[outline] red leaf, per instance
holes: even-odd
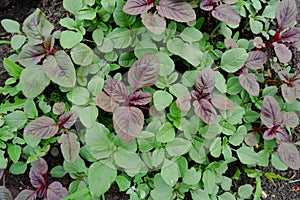
[[[233,39],[229,38],[225,38],[224,43],[226,48],[229,49],[238,48],[238,46],[237,42]]]
[[[43,158],[39,158],[38,160],[33,163],[33,164],[32,170],[34,170],[38,173],[42,175],[47,173],[48,171],[48,167],[47,163]]]
[[[257,48],[259,49],[262,48],[266,47],[266,46],[261,37],[255,37],[253,41],[253,45]]]
[[[194,110],[197,116],[201,118],[204,122],[210,125],[215,123],[215,122],[217,118],[217,114],[215,109],[208,100],[204,99],[200,99],[193,102]]]
[[[136,92],[130,96],[130,104],[137,105],[145,105],[151,102],[152,98],[152,94],[148,92]]]
[[[288,27],[292,25],[295,21],[297,16],[297,8],[296,1],[294,0],[282,0],[279,4],[276,11],[276,18],[278,23],[279,29],[283,29]]]
[[[34,188],[41,188],[46,186],[46,182],[43,176],[41,175],[43,174],[38,173],[40,172],[33,169],[31,169],[29,173],[30,181],[30,182]]]
[[[287,133],[286,129],[279,126],[274,126],[274,127],[267,129],[264,133],[263,138],[266,140],[271,140],[276,138],[280,141],[284,142],[288,141],[289,137],[288,133]]]
[[[143,128],[144,122],[144,116],[142,112],[139,108],[134,107],[130,107],[122,106],[117,108],[113,114],[113,120],[114,128],[117,134],[122,141],[127,142],[128,140],[127,136],[128,134],[132,140],[132,136],[133,137],[135,138],[139,136]]]
[[[211,93],[213,90],[215,86],[215,80],[216,78],[214,73],[212,69],[208,67],[206,68],[204,68],[198,75],[196,80],[196,84],[195,85],[198,91],[203,94],[204,93]]]
[[[217,2],[218,1],[212,0],[202,0],[200,4],[200,7],[202,10],[209,11],[213,10],[214,7],[218,5]]]
[[[285,31],[280,33],[280,37],[282,40],[282,42],[292,43],[297,42],[300,40],[300,28],[298,27],[295,27],[291,28]]]
[[[112,99],[114,101],[118,103],[125,103],[128,99],[128,95],[129,97],[130,92],[126,85],[120,81],[119,81],[115,79],[108,79],[106,80],[105,81],[104,90]]]
[[[281,85],[281,89],[282,95],[286,103],[290,104],[294,103],[294,102],[296,99],[296,90],[294,88],[290,87],[286,84],[282,84],[284,85]]]
[[[152,85],[157,81],[160,69],[160,64],[159,60],[157,56],[153,54],[147,54],[141,57],[136,61],[134,63],[130,68],[128,72],[128,80],[129,84],[133,87],[135,91],[139,89],[140,88],[144,88],[148,87]]]
[[[36,192],[33,190],[25,189],[23,190],[19,193],[15,199],[16,200],[36,200]]]
[[[68,134],[62,134],[59,139],[58,142],[61,143],[61,149],[64,159],[68,162],[72,163],[78,158],[80,150],[80,144],[78,140],[77,142],[77,135],[73,133],[69,132],[66,133]]]
[[[278,154],[281,160],[289,167],[296,170],[299,170],[300,166],[300,159],[299,152],[295,145],[294,144],[282,142],[279,146],[278,149]]]
[[[181,110],[184,112],[188,112],[190,109],[191,105],[190,101],[191,101],[187,94],[183,93],[184,94],[179,95],[176,101],[176,106]]]
[[[6,200],[13,200],[13,198],[10,192],[6,187],[2,186],[0,186],[0,199],[3,200],[1,199]]]
[[[289,62],[292,58],[292,53],[285,44],[274,42],[273,44],[275,52],[278,58],[281,63],[285,63]]]
[[[259,90],[260,88],[255,74],[248,73],[244,73],[239,75],[239,81],[241,85],[250,95],[254,96],[258,96],[259,94]]]
[[[142,22],[148,30],[155,34],[159,35],[163,33],[165,31],[166,27],[166,23],[165,19],[156,14],[150,13],[144,13],[141,15],[142,21]]]
[[[151,0],[127,0],[124,7],[123,8],[123,12],[124,12],[131,15],[136,15],[140,14],[145,13],[151,8],[154,6]]]
[[[25,127],[24,132],[25,133],[32,137],[44,139],[46,139],[50,138],[56,134],[59,130],[59,128],[55,121],[52,118],[43,116],[44,117],[40,117],[31,122]]]
[[[287,83],[290,83],[291,79],[289,72],[287,70],[283,70],[278,73],[278,74],[281,80]]]
[[[273,96],[265,96],[263,101],[261,110],[260,115],[262,121],[268,128],[272,128],[273,126],[278,125],[282,123],[282,115],[279,104]]]
[[[256,50],[258,51],[252,51],[248,52],[248,59],[245,64],[245,66],[249,68],[254,70],[261,69],[263,66],[267,61],[267,56],[264,52],[260,51]]]
[[[212,12],[212,16],[219,20],[220,21],[236,25],[239,24],[241,19],[239,14],[237,12],[235,8],[230,5],[224,4],[222,4],[214,8]]]
[[[212,105],[217,108],[223,110],[229,110],[234,108],[234,102],[226,97],[222,95],[218,94],[217,94],[213,96],[211,100]]]
[[[56,181],[52,183],[48,186],[47,193],[47,200],[60,200],[64,197],[65,197],[70,194],[69,193],[68,191],[64,186],[63,188],[62,184]]]
[[[72,127],[75,123],[77,121],[78,115],[78,114],[73,111],[69,111],[65,113],[59,117],[60,125],[61,123],[64,128],[68,128],[68,129]]]
[[[105,111],[109,112],[113,112],[115,111],[118,106],[119,108],[119,104],[117,103],[110,97],[103,92],[101,92],[97,95],[96,95],[95,99],[96,103],[96,105]]]
[[[54,104],[52,110],[53,113],[57,115],[62,115],[65,111],[66,106],[64,102],[58,102]]]
[[[44,47],[43,45],[39,45],[31,46],[27,44],[25,45],[24,45],[18,57],[18,62],[24,66],[27,67],[38,64],[41,60],[46,55],[47,51]]]
[[[248,133],[245,137],[244,139],[245,143],[249,146],[254,146],[258,144],[258,142],[256,134]]]
[[[296,113],[294,112],[284,112],[283,115],[283,120],[282,124],[283,124],[291,128],[295,128],[299,123],[299,119]]]
[[[188,22],[196,19],[196,15],[195,12],[192,7],[188,2],[171,0],[160,0],[158,5],[156,7],[158,11],[159,15],[160,15],[163,17],[174,20],[178,22]]]

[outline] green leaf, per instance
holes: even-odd
[[[208,169],[204,171],[203,175],[202,180],[204,184],[204,192],[205,190],[208,194],[212,194],[212,193],[217,186],[216,182],[217,182],[215,173],[212,171]]]
[[[202,34],[199,30],[193,27],[187,27],[181,32],[180,36],[184,41],[190,43],[198,41],[202,38],[203,35]]]
[[[76,45],[82,41],[83,37],[81,33],[67,30],[68,31],[63,31],[61,34],[60,39],[60,43],[62,47],[66,49],[70,49],[74,47]]]
[[[73,107],[75,112],[79,115],[79,118],[82,124],[87,128],[91,128],[95,123],[98,116],[98,110],[96,106],[94,105],[90,105],[92,106],[75,106]]]
[[[24,174],[27,168],[27,164],[24,162],[19,162],[21,161],[14,163],[13,162],[9,169],[9,172],[15,175],[17,175]]]
[[[283,171],[288,169],[288,168],[284,162],[280,159],[278,154],[277,152],[273,152],[271,155],[271,163],[272,165],[275,169]]]
[[[52,177],[56,178],[60,178],[64,177],[67,173],[64,169],[64,167],[59,165],[60,166],[56,166],[51,169],[50,173]]]
[[[245,113],[244,118],[245,122],[250,123],[256,122],[257,120],[260,116],[261,115],[257,112],[253,111],[249,109],[247,109]]]
[[[229,191],[232,185],[232,179],[228,177],[224,176],[222,178],[221,186],[224,191]]]
[[[5,116],[4,117],[5,124],[9,126],[11,128],[15,128],[19,129],[23,127],[27,121],[27,118],[24,112],[20,111],[17,111],[13,112]]]
[[[64,0],[63,2],[63,6],[66,10],[74,15],[75,15],[84,7],[83,0]]]
[[[235,146],[237,146],[241,144],[243,142],[244,138],[247,134],[247,130],[245,126],[243,125],[241,126],[239,126],[237,130],[234,134],[230,136],[229,141],[229,143]]]
[[[222,93],[226,93],[227,91],[226,81],[223,75],[218,71],[214,71],[216,78],[215,87]]]
[[[167,76],[169,75],[174,71],[175,67],[174,61],[166,54],[160,52],[156,54],[159,60],[160,64],[160,71],[159,75],[162,76]]]
[[[263,30],[263,26],[262,22],[259,21],[252,18],[250,18],[250,26],[252,33],[257,34],[261,33]]]
[[[70,91],[67,95],[68,100],[75,104],[76,105],[85,105],[90,99],[90,94],[88,90],[89,89],[87,89],[83,87],[75,87],[74,89]]]
[[[191,191],[192,199],[211,200],[207,191],[200,189],[196,190],[193,190]]]
[[[103,161],[99,161],[94,163],[89,167],[88,174],[88,179],[89,187],[91,194],[95,197],[99,197],[107,191],[115,180],[117,176],[117,171],[111,162],[105,160]]]
[[[20,25],[17,21],[9,19],[3,19],[2,21],[1,19],[1,24],[3,28],[4,28],[6,32],[13,33],[19,33],[20,31]]]
[[[8,146],[8,154],[11,160],[15,163],[17,163],[20,157],[22,149],[19,145],[13,144],[9,145]]]
[[[84,160],[80,157],[79,157],[74,161],[76,162],[70,163],[66,161],[63,162],[63,166],[65,171],[69,173],[74,174],[84,172],[82,173],[87,173],[87,168],[86,168]]]
[[[120,191],[125,191],[130,187],[131,183],[125,176],[123,176],[120,175],[116,177],[116,182],[118,186]]]
[[[173,188],[164,181],[160,173],[157,173],[154,177],[154,188],[151,192],[150,194],[153,199],[154,200],[172,200],[174,198],[173,189]]]
[[[179,176],[179,168],[177,162],[173,161],[165,160],[165,162],[161,170],[161,174],[162,178],[168,185],[173,186],[177,183]]]
[[[246,199],[250,198],[252,194],[253,188],[250,184],[246,184],[241,186],[238,188],[238,195],[242,198]]]
[[[127,151],[121,148],[118,148],[116,152],[114,154],[114,160],[118,167],[124,168],[125,170],[129,170],[130,172],[134,172],[138,173],[141,167],[142,162],[140,158],[137,153]]]
[[[50,83],[49,77],[48,79],[46,75],[45,75],[41,66],[37,65],[38,66],[26,67],[22,72],[20,78],[20,83],[21,89],[24,94],[27,98],[34,98],[43,92],[45,89]]]
[[[128,13],[124,13],[122,9],[125,4],[125,2],[123,1],[117,1],[118,4],[116,8],[113,7],[112,9],[113,13],[113,17],[114,21],[118,26],[123,27],[129,26],[133,24],[136,20],[136,16],[127,14]],[[115,1],[110,0],[102,0],[101,3],[103,6],[104,2],[108,2],[111,3]]]
[[[238,156],[240,160],[243,164],[252,165],[257,165],[255,164],[259,163],[260,159],[257,153],[252,150],[254,149],[244,146],[236,150]]]
[[[71,56],[71,57],[75,64],[83,66],[87,66],[91,64],[93,60],[94,54],[93,50],[89,47],[86,45],[82,43],[80,43],[73,47],[70,52]]]
[[[233,194],[229,193],[230,192],[227,192],[223,193],[224,194],[218,196],[218,200],[236,200],[236,199]]]
[[[167,107],[172,103],[173,99],[172,95],[165,91],[159,90],[157,90],[153,95],[153,99],[155,108],[159,111],[161,111],[165,109]]]
[[[38,116],[38,110],[37,110],[35,102],[34,103],[33,99],[26,99],[25,103],[24,104],[24,111],[27,117],[33,119],[37,118]]]
[[[132,42],[131,30],[130,30],[126,28],[115,28],[114,30],[107,35],[107,38],[111,40],[113,44],[113,47],[119,49],[127,48]]]
[[[103,42],[104,38],[104,34],[102,30],[101,29],[97,29],[93,31],[92,36],[93,39],[97,46],[101,46]]]
[[[89,82],[87,88],[88,86],[88,89],[91,93],[94,97],[95,96],[102,91],[104,85],[104,81],[103,77],[99,76],[100,75],[96,75],[94,76],[93,76]]]
[[[193,166],[192,168],[187,170],[184,175],[183,178],[183,182],[189,185],[194,185],[198,183],[199,183],[199,182],[201,178],[201,172],[197,171],[196,170]]]
[[[179,138],[175,138],[175,139],[168,143],[167,144],[165,148],[166,148],[166,150],[170,156],[178,156],[183,155],[187,153],[191,150],[192,146],[192,143],[189,141],[185,139]]]
[[[165,123],[164,123],[162,127],[161,127],[156,135],[156,138],[158,142],[166,143],[172,141],[175,137],[175,131],[174,127],[171,123],[167,122]]]
[[[240,85],[239,80],[239,78],[237,77],[233,77],[229,79],[228,78],[227,85],[227,93],[231,95],[236,95],[240,93],[243,89],[244,88]]]
[[[233,109],[226,111],[221,110],[220,112],[225,120],[230,123],[234,125],[236,124],[240,124],[242,123],[242,119],[245,113],[245,112],[244,108],[239,106],[235,106]]]
[[[210,146],[209,150],[211,155],[216,158],[217,158],[221,155],[222,145],[221,147],[222,143],[221,138],[219,137],[217,137],[212,143]]]
[[[123,66],[124,67],[129,67],[136,61],[136,57],[135,57],[134,53],[130,52],[126,52],[122,54],[121,54],[119,58],[119,65]]]
[[[221,68],[227,72],[232,73],[236,72],[237,71],[243,67],[248,58],[248,55],[245,49],[239,48],[236,48],[228,50],[222,55],[221,60],[220,68]]]
[[[26,40],[26,37],[22,35],[14,35],[11,39],[11,44],[13,49],[16,50],[20,49],[22,47]]]
[[[7,58],[4,58],[3,63],[4,67],[10,76],[11,76],[17,79],[20,77],[21,73],[23,70],[23,68],[15,63],[15,62]]]

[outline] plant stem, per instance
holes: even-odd
[[[12,43],[8,40],[0,40],[0,45],[10,45]]]
[[[219,28],[222,24],[222,22],[219,22],[218,24],[211,33],[210,36],[211,39],[215,33]]]

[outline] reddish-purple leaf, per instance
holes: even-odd
[[[160,64],[159,60],[157,56],[153,54],[147,54],[141,57],[136,61],[134,63],[130,68],[128,72],[128,80],[129,84],[133,87],[135,91],[139,89],[140,88],[144,88],[148,87],[152,85],[157,81],[160,69]]]
[[[189,111],[191,107],[191,103],[189,102],[191,102],[190,98],[187,94],[183,93],[184,94],[179,95],[176,101],[176,105],[180,110],[184,112],[188,112]]]
[[[65,187],[61,186],[63,185],[59,182],[56,181],[52,183],[48,186],[47,193],[47,200],[60,200],[64,197],[65,197],[70,194],[69,193],[68,191]]]
[[[133,105],[145,105],[151,102],[152,98],[152,94],[148,92],[140,92],[138,91],[136,92],[130,96],[130,98],[129,103]]]
[[[297,16],[297,8],[296,1],[294,0],[282,0],[279,4],[276,11],[276,18],[278,23],[279,29],[283,29],[288,27],[294,24],[295,21]]]
[[[3,200],[13,200],[13,198],[10,192],[6,187],[2,186],[0,186],[0,199]]]
[[[273,127],[268,129],[264,132],[263,137],[266,140],[271,140],[277,138],[278,140],[283,142],[288,141],[289,137],[288,133],[287,133],[286,129],[279,126],[275,126]]]
[[[258,142],[256,134],[248,133],[245,137],[244,139],[245,143],[249,146],[254,146],[258,144]]]
[[[197,77],[195,87],[196,85],[197,90],[201,93],[211,93],[213,90],[215,86],[215,78],[216,80],[215,74],[211,68],[207,67],[208,68],[205,68],[199,73]]]
[[[278,74],[281,80],[287,83],[290,83],[291,78],[289,72],[287,70],[283,70],[278,73]]]
[[[275,52],[278,58],[281,63],[285,63],[289,62],[292,58],[292,53],[286,45],[281,43],[274,42],[273,44]]]
[[[16,200],[36,200],[36,191],[27,189],[22,190],[20,193],[19,193],[15,199]]]
[[[25,133],[29,136],[37,138],[46,139],[50,138],[56,134],[59,130],[59,128],[55,121],[52,118],[43,116],[44,117],[40,117],[31,122],[25,127],[24,132]]]
[[[266,47],[266,46],[261,37],[255,37],[253,41],[253,45],[257,48],[259,49],[262,48]]]
[[[121,106],[117,108],[113,114],[113,123],[115,131],[122,141],[126,142],[127,141],[126,137],[128,135],[132,137],[137,138],[140,134],[143,128],[144,122],[144,116],[142,112],[139,108],[133,107],[132,107]]]
[[[131,15],[136,15],[140,14],[145,13],[151,8],[154,6],[152,0],[127,0],[124,7],[123,8],[123,12],[124,12]]]
[[[281,142],[278,148],[278,154],[281,160],[289,167],[296,170],[299,170],[300,166],[300,157],[299,152],[295,145],[291,143]]]
[[[282,86],[281,84],[281,89],[282,95],[286,103],[290,104],[294,103],[294,102],[296,99],[296,91],[293,87],[289,87],[287,84],[283,84]]]
[[[54,104],[52,110],[53,113],[57,115],[61,115],[65,112],[66,106],[64,102],[58,102]]]
[[[291,43],[297,42],[300,41],[300,27],[294,27],[292,28],[291,28],[285,31],[280,33],[280,37],[282,40],[282,42]]]
[[[221,110],[229,110],[234,108],[234,102],[226,97],[222,95],[218,94],[217,94],[213,96],[211,100],[212,105],[217,108]]]
[[[214,10],[212,9],[219,4],[216,3],[219,1],[211,0],[202,0],[200,4],[200,8],[203,10],[208,11]]]
[[[242,87],[252,96],[258,96],[259,94],[259,89],[260,89],[259,85],[257,81],[256,75],[251,73],[244,73],[239,75],[239,81]]]
[[[279,104],[273,96],[265,96],[263,101],[261,110],[260,115],[260,117],[262,121],[268,128],[272,128],[273,126],[278,125],[282,123],[282,115]]]
[[[297,81],[293,83],[293,88],[294,88],[296,92],[296,96],[299,100],[300,98],[300,82],[298,81]]]
[[[291,128],[295,128],[299,123],[299,119],[296,113],[294,112],[284,112],[283,115],[283,120],[282,124],[283,124]]]
[[[227,37],[224,41],[225,47],[228,49],[238,48],[238,44],[237,43],[234,39],[228,38]]]
[[[18,57],[18,62],[24,66],[25,67],[33,66],[34,65],[38,64],[41,60],[46,55],[47,51],[44,47],[43,45],[39,45],[31,46],[27,44],[25,45],[24,45]]]
[[[166,20],[158,15],[157,14],[149,13],[144,13],[141,15],[142,21],[142,22],[148,30],[155,34],[159,35],[163,33],[165,31],[166,27]]]
[[[33,163],[33,166],[31,170],[33,170],[42,175],[47,173],[48,171],[48,167],[47,163],[43,158],[39,158],[38,160]]]
[[[248,59],[245,64],[245,66],[251,69],[255,70],[259,69],[263,67],[263,63],[264,65],[267,61],[267,55],[263,52],[258,50],[256,51],[252,51],[248,52]]]
[[[187,22],[192,21],[196,19],[196,15],[195,12],[192,7],[189,3],[184,1],[168,0],[160,0],[157,6],[156,7],[158,11],[159,15],[160,15],[163,17],[174,20],[178,22]]]
[[[206,123],[210,125],[215,123],[215,122],[217,118],[217,113],[215,109],[208,100],[204,99],[200,99],[193,102],[194,110],[194,111],[198,117],[199,117]]]
[[[78,115],[77,113],[71,110],[72,111],[69,111],[60,116],[59,118],[60,126],[61,124],[64,128],[68,128],[68,129],[72,127],[75,123],[77,121]]]
[[[226,4],[222,4],[214,8],[212,12],[212,16],[219,20],[220,21],[236,25],[239,24],[241,19],[239,14],[237,12],[235,8],[230,5]]]
[[[58,142],[61,143],[61,149],[64,159],[68,162],[72,163],[78,158],[80,150],[80,144],[78,140],[77,142],[77,135],[73,133],[69,132],[65,133],[67,134],[62,134],[59,139]]]
[[[106,80],[105,81],[104,90],[112,99],[114,101],[118,103],[125,103],[128,99],[128,95],[129,97],[130,92],[126,85],[120,81],[119,81],[115,79],[108,79]]]
[[[100,93],[96,95],[95,99],[96,103],[96,105],[105,111],[109,112],[113,112],[115,111],[118,106],[119,108],[119,104],[117,103],[110,97],[103,92],[100,92]]]
[[[41,176],[43,175],[38,172],[40,171],[32,170],[34,169],[30,170],[29,174],[30,180],[30,182],[34,188],[41,188],[46,186],[46,182],[43,176]]]

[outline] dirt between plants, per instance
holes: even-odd
[[[68,16],[68,14],[64,9],[62,5],[62,0],[5,0],[0,0],[0,20],[7,18],[16,20],[22,23],[26,17],[33,12],[36,8],[40,8],[45,14],[50,22],[56,26],[56,29],[62,29],[58,22],[62,18]],[[270,167],[260,169],[264,172],[272,172],[293,180],[299,180],[298,182],[290,183],[286,181],[282,181],[274,178],[274,184],[263,176],[262,179],[262,187],[265,194],[267,194],[266,200],[300,200],[300,170],[295,170],[279,171],[270,166]],[[27,188],[32,189],[29,181],[28,172],[24,174],[16,176],[8,173],[6,176],[6,186],[13,194],[14,197],[22,190]],[[9,56],[12,52],[12,48],[8,45],[0,45],[0,86],[3,86],[6,79],[8,77],[5,71],[2,63],[4,58]],[[118,187],[114,184],[108,192],[107,192],[105,196],[107,200],[125,200],[130,198],[123,192],[119,192]],[[49,166],[49,170],[58,165],[62,165],[63,161],[62,155],[60,153],[57,157],[53,157],[50,153],[44,157]],[[255,180],[249,178],[243,173],[241,177],[238,181],[233,181],[234,185],[231,192],[237,192],[238,186],[248,183],[255,187]],[[293,56],[292,65],[295,69],[300,60],[300,52],[293,49]],[[10,40],[10,34],[6,33],[0,25],[0,40]],[[67,176],[58,180],[67,188],[72,180],[69,176]],[[294,140],[299,142],[300,136],[300,127],[298,127]],[[235,171],[234,166],[229,166],[231,167],[230,171]],[[0,103],[4,101],[3,97],[0,96]],[[299,11],[300,3],[298,0],[297,5]],[[191,199],[190,194],[184,199]],[[57,180],[51,177],[50,182]],[[300,21],[300,15],[298,15],[298,21]]]

